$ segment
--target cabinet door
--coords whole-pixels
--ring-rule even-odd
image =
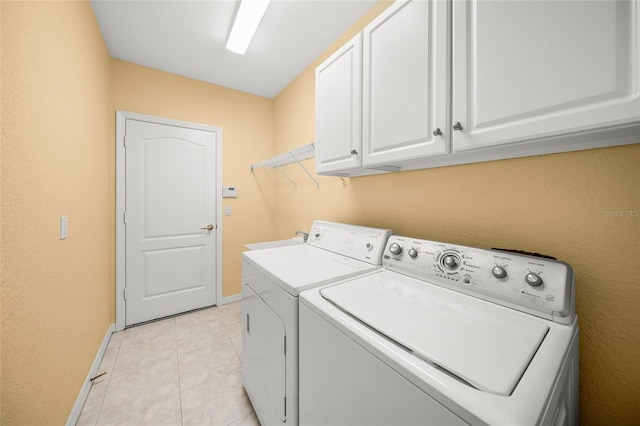
[[[462,129],[454,132],[452,141],[454,152],[527,140],[557,136],[639,121],[640,115],[640,81],[638,47],[640,43],[638,1],[455,1],[453,13],[453,123],[459,122]]]
[[[359,154],[361,143],[361,35],[359,34],[336,52],[316,69],[316,172],[324,173],[356,168],[360,168],[361,162]]]
[[[411,0],[396,2],[363,30],[363,166],[373,166],[399,162],[448,152],[449,59],[450,51],[449,41],[450,2],[440,0],[432,1]],[[434,135],[435,129],[439,129],[443,133]]]

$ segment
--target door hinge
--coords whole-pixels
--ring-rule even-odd
[[[246,330],[248,335],[250,335],[250,316],[247,312],[246,317]]]
[[[127,300],[127,295],[126,286],[123,291],[123,294],[124,300]]]
[[[286,418],[287,412],[286,397],[284,397],[284,415]]]
[[[286,355],[286,334],[284,337],[284,355]]]
[[[123,213],[123,223],[125,223],[126,225],[127,221],[127,215],[126,211],[124,212]]]

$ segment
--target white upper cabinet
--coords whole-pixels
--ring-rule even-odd
[[[360,168],[361,164],[359,153],[361,146],[361,66],[362,60],[361,35],[359,34],[322,63],[316,70],[316,171],[321,174]]]
[[[450,19],[449,12],[450,2],[444,1],[409,0],[396,2],[363,30],[363,165],[367,167],[384,166],[404,161],[448,152],[447,134],[449,130],[448,116],[449,106],[449,53],[448,32]]]
[[[448,152],[450,56],[449,38],[450,5],[448,1],[403,0],[394,3],[356,37],[340,49],[316,69],[316,171],[321,174],[356,176],[402,169],[403,162]]]
[[[571,144],[586,144],[588,138],[579,137],[565,141],[543,140],[614,126],[624,131],[624,126],[640,120],[639,1],[608,1],[454,1],[453,22],[453,101],[452,124],[460,123],[461,130],[452,132],[452,150],[458,152],[537,139],[536,147],[545,151],[571,150]],[[599,139],[594,146],[605,146],[619,143]],[[635,142],[640,142],[640,136],[637,132]]]
[[[319,173],[355,176],[388,170],[407,170],[628,144],[640,143],[640,0],[511,0],[398,0],[368,25],[359,35],[316,70],[317,169]]]

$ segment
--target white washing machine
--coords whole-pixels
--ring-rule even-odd
[[[447,424],[536,425],[574,425],[578,423],[578,329],[575,304],[573,271],[569,265],[551,259],[496,250],[486,250],[391,235],[383,256],[383,268],[373,273],[303,292],[300,297],[300,423],[306,425],[441,425]]]
[[[382,254],[391,231],[387,230],[320,221],[314,221],[306,244],[244,252],[242,264],[242,303],[243,337],[242,362],[244,386],[262,425],[298,424],[298,296],[301,291],[347,278],[362,275],[380,269]]]

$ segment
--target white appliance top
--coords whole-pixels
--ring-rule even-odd
[[[346,312],[398,343],[425,360],[436,365],[481,390],[501,395],[510,395],[546,335],[548,328],[544,322],[489,303],[408,277],[381,269],[378,273],[352,279],[346,283],[321,289],[320,294]]]
[[[380,268],[382,254],[391,231],[387,230],[320,221],[315,221],[311,230],[307,244],[287,246],[261,250],[244,252],[242,258],[269,275],[280,287],[296,297],[301,291],[317,286],[369,272]]]
[[[499,395],[511,395],[551,327],[547,321],[570,325],[575,319],[574,275],[571,267],[565,263],[545,258],[504,251],[480,249],[392,235],[388,240],[383,256],[383,268],[375,273],[355,278],[320,290],[320,295],[341,309],[416,355],[483,391]]]

